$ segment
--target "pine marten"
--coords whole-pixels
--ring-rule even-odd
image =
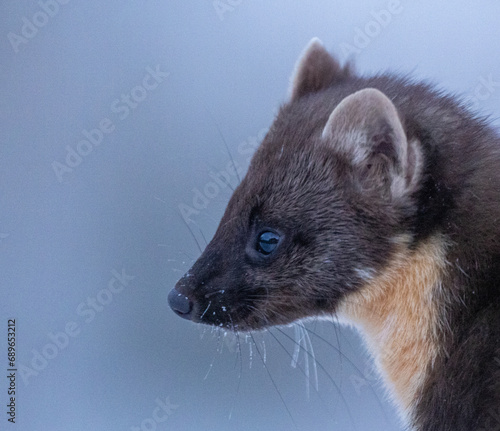
[[[500,349],[500,138],[495,130],[455,98],[425,84],[389,74],[361,77],[348,65],[343,66],[314,38],[300,57],[291,79],[289,96],[252,159],[247,173],[232,195],[216,233],[200,257],[169,294],[169,305],[183,318],[236,331],[253,331],[310,317],[328,318],[334,315],[359,329],[407,426],[413,430],[490,430],[500,428]]]

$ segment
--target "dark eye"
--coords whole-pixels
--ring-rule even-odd
[[[266,232],[261,233],[258,238],[256,247],[257,251],[264,255],[268,255],[272,253],[276,249],[279,242],[280,237],[277,233],[269,231],[264,231]]]

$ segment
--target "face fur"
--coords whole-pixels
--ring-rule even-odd
[[[395,107],[383,93],[374,89],[363,89],[351,92],[342,82],[352,79],[321,46],[313,43],[300,59],[292,86],[290,102],[282,107],[269,132],[254,156],[246,176],[234,192],[214,237],[198,260],[170,293],[168,302],[178,315],[193,321],[241,331],[260,329],[272,325],[286,324],[305,317],[332,315],[342,297],[363,287],[382,269],[391,256],[395,238],[403,233],[404,220],[411,217],[412,205],[411,195],[418,171],[418,149],[413,148],[403,130],[403,125]],[[312,70],[313,77],[303,71]],[[317,83],[325,80],[323,87]]]

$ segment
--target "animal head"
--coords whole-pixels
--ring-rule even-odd
[[[347,67],[341,67],[317,39],[313,39],[299,59],[291,80],[289,99],[281,108],[267,135],[254,155],[246,175],[234,192],[214,236],[200,257],[169,294],[170,307],[180,316],[193,321],[241,331],[260,329],[272,325],[287,324],[301,318],[332,315],[344,297],[368,285],[373,277],[387,265],[399,239],[410,231],[409,224],[416,211],[415,195],[422,173],[422,151],[420,143],[408,131],[403,117],[389,97],[377,88],[370,88]]]

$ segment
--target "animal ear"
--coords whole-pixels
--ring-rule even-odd
[[[357,179],[364,189],[370,189],[377,190],[396,199],[416,189],[422,168],[422,151],[418,140],[408,141],[402,123],[395,106],[387,96],[377,89],[369,88],[357,92],[343,99],[330,115],[322,133],[322,139],[338,151],[345,154],[352,162],[355,167]]]
[[[327,87],[337,80],[344,78],[348,73],[348,68],[342,68],[336,60],[327,52],[322,43],[318,38],[313,38],[306,47],[296,63],[294,71],[290,79],[289,94],[291,102],[306,94],[316,92]]]

